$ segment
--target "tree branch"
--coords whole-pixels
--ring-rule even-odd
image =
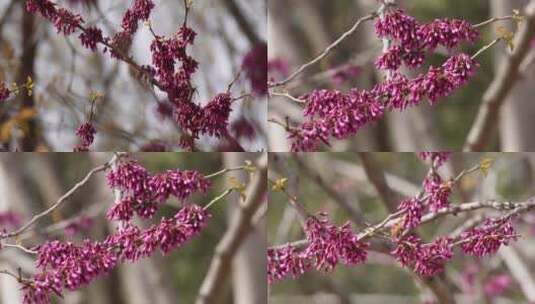
[[[477,115],[470,130],[463,148],[464,151],[479,151],[483,150],[489,140],[492,131],[496,125],[500,109],[506,98],[513,88],[519,77],[519,68],[524,58],[531,48],[531,40],[535,33],[535,1],[533,1],[526,7],[525,14],[525,19],[514,41],[515,49],[502,63],[493,81],[485,93]]]
[[[201,304],[216,303],[218,294],[221,290],[226,278],[230,271],[232,259],[252,228],[251,220],[258,209],[264,200],[267,189],[267,168],[266,164],[262,164],[247,189],[246,194],[246,199],[233,218],[228,229],[216,248],[215,253],[206,276],[202,284],[197,298],[195,304]]]

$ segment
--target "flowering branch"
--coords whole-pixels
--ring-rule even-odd
[[[449,153],[420,153],[420,158],[430,160],[430,168],[424,180],[422,190],[413,197],[401,201],[396,210],[387,215],[383,220],[358,232],[353,232],[349,221],[341,226],[337,226],[329,221],[326,212],[306,218],[304,228],[306,239],[268,248],[268,281],[272,283],[288,277],[296,277],[311,269],[330,272],[339,261],[349,266],[366,262],[367,250],[373,250],[368,242],[375,238],[383,242],[391,243],[386,246],[395,248],[389,253],[403,266],[412,269],[431,289],[432,283],[429,278],[443,271],[446,263],[453,258],[453,247],[460,247],[465,254],[479,257],[495,253],[503,245],[508,245],[510,241],[516,240],[519,236],[515,231],[512,221],[518,216],[535,208],[535,196],[520,202],[499,202],[494,200],[457,204],[450,203],[449,198],[455,185],[466,175],[478,171],[486,175],[491,163],[485,159],[477,166],[464,170],[455,177],[445,180],[438,174],[438,169],[449,157]],[[473,221],[450,234],[439,237],[426,244],[413,230],[445,216],[471,212],[479,209],[490,209],[502,212],[501,216],[483,218]]]

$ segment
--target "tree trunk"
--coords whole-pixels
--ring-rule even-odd
[[[235,304],[248,304],[252,303],[259,304],[263,304],[267,303],[266,259],[267,243],[265,233],[264,220],[261,220],[259,224],[256,226],[256,230],[251,232],[236,253],[232,264],[233,270],[233,295]],[[229,168],[243,165],[246,160],[251,160],[255,158],[255,154],[241,153],[224,153],[224,163],[225,167]],[[232,214],[239,205],[239,196],[236,194],[229,198],[229,218],[232,218]],[[243,180],[247,177],[242,171],[234,174],[239,180]]]
[[[501,150],[510,152],[527,151],[535,151],[535,138],[532,131],[535,130],[535,105],[533,98],[535,91],[533,84],[534,79],[533,75],[528,73],[525,77],[519,80],[508,96],[503,106],[499,123],[499,136],[501,144]],[[520,10],[530,2],[526,0],[511,0],[507,1],[499,0],[491,0],[491,11],[493,17],[510,15],[513,10],[518,9]],[[496,55],[494,59],[497,67],[504,56],[503,48],[495,48]],[[509,30],[514,29],[509,22]],[[505,26],[501,23],[494,26]]]

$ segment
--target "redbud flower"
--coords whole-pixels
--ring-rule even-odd
[[[401,265],[406,267],[411,266],[416,259],[421,249],[422,241],[417,235],[409,234],[398,240],[397,241],[395,249],[392,252],[392,254],[395,258]]]
[[[430,196],[428,202],[430,211],[436,212],[442,208],[449,206],[449,198],[451,194],[452,190],[450,182],[444,182],[440,176],[434,172],[430,172],[424,180],[424,189]]]
[[[253,92],[261,96],[267,94],[267,71],[268,67],[267,58],[268,53],[267,50],[267,44],[263,42],[254,46],[245,56],[243,60],[242,65],[247,77],[249,78]]]
[[[6,100],[10,97],[11,93],[9,89],[6,86],[4,82],[0,82],[0,102],[2,102]]]
[[[218,137],[220,138],[225,136],[228,131],[229,116],[231,112],[232,96],[228,93],[222,93],[215,96],[203,109],[203,117],[201,123],[201,127],[202,133]]]
[[[407,230],[410,230],[416,227],[420,224],[423,213],[425,207],[421,201],[415,198],[409,198],[401,201],[398,207],[398,210],[405,210],[405,214],[402,220],[402,227]]]
[[[62,33],[65,35],[69,35],[73,33],[77,29],[81,26],[84,21],[80,15],[74,14],[63,8],[56,9],[56,15],[54,16],[52,21],[57,29],[58,33]]]
[[[319,217],[309,217],[305,224],[305,231],[309,244],[304,253],[306,257],[314,261],[314,265],[317,270],[330,271],[335,267],[339,260],[349,265],[359,264],[365,262],[367,258],[367,253],[365,250],[369,245],[359,241],[357,235],[351,231],[351,227],[349,223],[345,224],[340,228],[328,222],[325,214],[320,214]]]
[[[137,31],[139,21],[147,21],[154,6],[153,1],[149,0],[135,0],[133,4],[125,13],[123,17],[122,23],[122,27],[125,32],[131,35]]]
[[[93,143],[94,139],[94,135],[96,134],[96,130],[92,123],[88,122],[86,122],[79,126],[76,131],[76,134],[80,139],[82,143],[82,146],[86,146],[87,147],[91,145]]]
[[[304,273],[310,269],[311,265],[308,260],[304,257],[302,253],[298,252],[298,250],[289,244],[280,248],[268,248],[267,257],[267,273],[268,283],[272,284],[277,281],[282,280],[289,277],[294,278]]]
[[[496,253],[501,245],[508,245],[510,240],[517,240],[517,235],[510,218],[503,218],[499,219],[487,219],[480,225],[462,233],[461,238],[463,241],[461,247],[464,253],[479,257],[482,257],[491,254]]]
[[[119,189],[126,195],[131,195],[134,199],[142,201],[146,199],[148,194],[147,195],[149,176],[149,172],[135,160],[128,160],[122,162],[114,169],[108,172],[107,177],[108,184],[110,187]]]
[[[165,172],[157,174],[151,177],[149,184],[153,197],[160,202],[164,202],[171,196],[173,196],[180,200],[184,200],[190,196],[195,192],[205,193],[210,185],[210,182],[203,177],[199,172],[190,170],[180,171],[182,170],[169,170]]]
[[[95,51],[98,43],[103,42],[104,38],[103,39],[102,31],[98,28],[94,27],[90,27],[85,30],[85,31],[81,33],[79,37],[83,46],[93,51]]]
[[[71,237],[81,232],[89,230],[92,226],[93,224],[93,220],[91,217],[85,216],[81,216],[68,224],[65,228],[65,235]]]
[[[432,163],[436,165],[436,167],[439,167],[447,161],[448,161],[451,156],[452,152],[419,152],[418,155],[422,160],[431,160]]]
[[[501,274],[499,275],[495,275],[490,277],[485,283],[483,288],[486,295],[490,297],[496,297],[502,295],[512,283],[512,281],[511,277],[507,274]]]
[[[426,277],[432,276],[443,271],[445,263],[452,259],[453,255],[453,249],[452,240],[448,238],[444,237],[440,238],[429,244],[425,244],[421,246],[418,252],[416,260],[414,267],[414,271],[420,275]]]

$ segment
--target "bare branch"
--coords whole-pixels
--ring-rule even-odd
[[[500,109],[506,98],[513,88],[520,75],[519,67],[531,48],[531,40],[535,33],[535,2],[532,1],[527,7],[525,13],[525,19],[514,41],[515,49],[502,63],[493,81],[485,93],[477,115],[465,142],[463,149],[465,151],[479,151],[483,150],[488,142],[497,120]]]
[[[221,290],[226,278],[230,271],[232,259],[252,228],[251,221],[258,208],[262,205],[267,189],[267,166],[262,164],[248,187],[245,201],[231,221],[228,229],[216,248],[215,253],[206,276],[202,284],[197,298],[195,303],[199,304],[216,303],[218,294]]]

